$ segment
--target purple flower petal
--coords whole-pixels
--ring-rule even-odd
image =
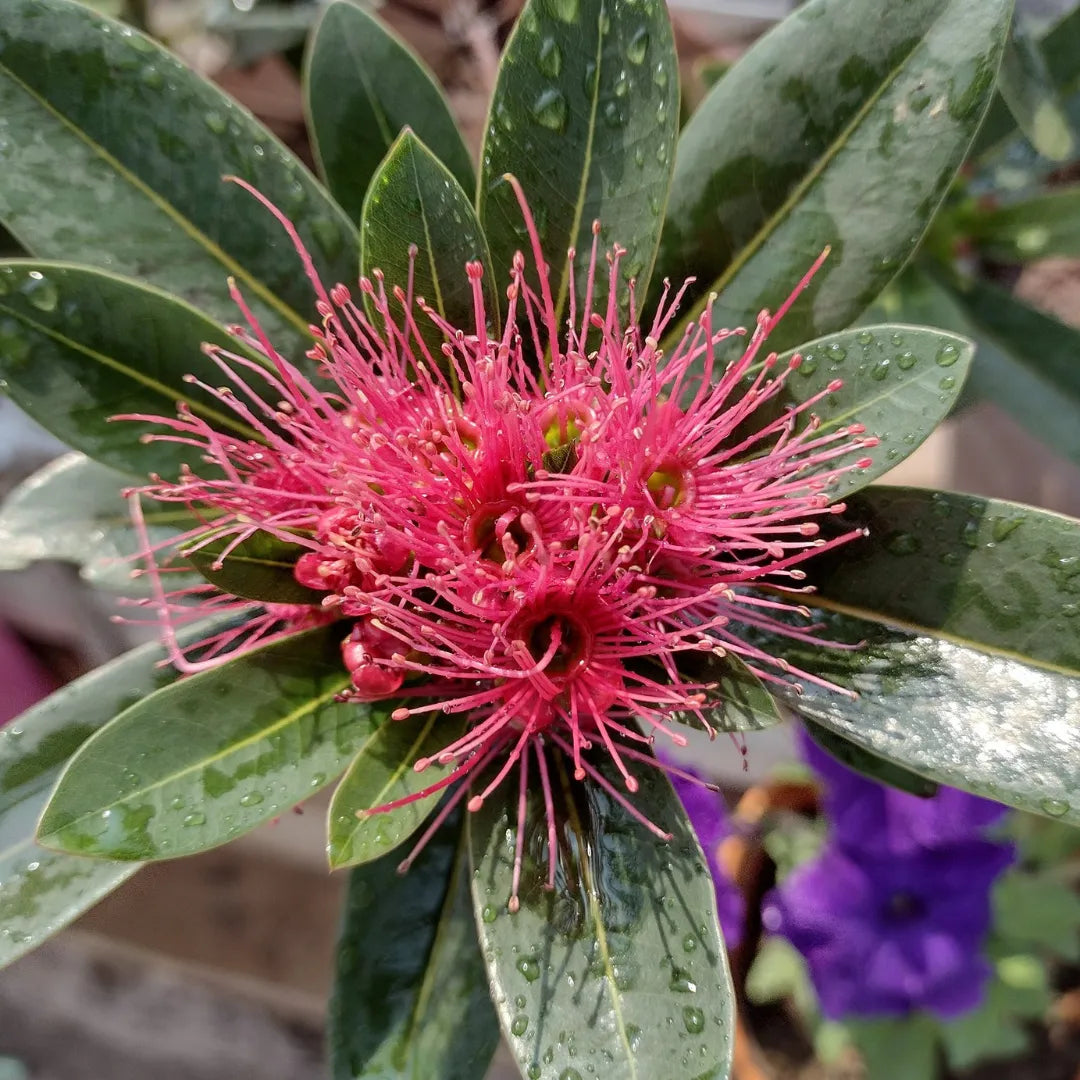
[[[831,1018],[858,1015],[903,1015],[920,1008],[948,1018],[977,1005],[990,970],[981,953],[982,943],[991,923],[990,886],[1013,858],[1008,846],[974,840],[905,854],[853,852],[832,844],[819,858],[798,868],[766,901],[765,927],[787,938],[805,958],[824,1013]]]
[[[835,840],[849,850],[886,851],[905,855],[917,850],[977,838],[983,829],[999,820],[1009,810],[1005,806],[952,788],[942,787],[934,797],[924,799],[884,786],[849,769],[817,746],[804,730],[800,730],[799,739],[802,756],[822,781],[824,788],[823,803]]]

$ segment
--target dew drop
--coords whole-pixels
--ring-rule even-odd
[[[573,23],[577,20],[579,11],[579,5],[578,0],[551,0],[551,8],[556,16],[563,21],[567,23]]]
[[[945,392],[954,388],[956,384],[956,379],[952,376],[944,376],[939,383],[939,388]]]
[[[869,373],[871,378],[876,381],[882,381],[886,379],[890,373],[891,365],[889,360],[886,358],[877,362],[871,369]]]
[[[829,344],[826,350],[828,358],[833,364],[840,364],[847,358],[847,350],[838,343],[834,342]]]
[[[812,355],[803,358],[802,362],[797,371],[805,377],[812,376],[817,370],[817,361]]]
[[[327,778],[325,773],[317,772],[311,778],[309,786],[313,789],[319,788],[325,783]]]
[[[669,81],[669,74],[665,62],[661,61],[657,66],[654,75],[654,81],[658,88],[665,89]]]
[[[895,362],[900,369],[905,371],[909,370],[915,366],[917,362],[917,357],[912,351],[906,351],[895,356]]]
[[[995,541],[1000,542],[1005,540],[1018,528],[1023,524],[1023,517],[1006,518],[1004,517],[995,517],[992,523],[992,534]]]
[[[558,1080],[582,1080],[581,1074],[576,1068],[568,1067],[561,1072]]]
[[[705,1025],[705,1018],[701,1009],[691,1006],[683,1007],[683,1020],[686,1031],[691,1034],[697,1034],[703,1032]]]
[[[903,335],[897,332],[892,334],[890,339],[892,344],[898,347],[904,345],[904,340]]]
[[[671,977],[668,988],[675,992],[686,993],[695,993],[697,989],[696,983],[690,977],[689,973],[677,966],[672,969]]]
[[[518,994],[515,999],[515,1005],[520,1011],[526,1007],[527,1001],[526,996]]]
[[[696,938],[692,934],[688,934],[683,938],[682,945],[684,952],[691,953],[695,951],[698,943]]]
[[[644,148],[642,146],[638,146],[634,152],[634,158],[635,162],[639,168],[644,168],[646,157]]]
[[[523,1015],[517,1015],[512,1021],[510,1027],[512,1034],[519,1037],[524,1035],[528,1029],[529,1021],[527,1017]]]
[[[539,978],[540,972],[540,967],[536,959],[523,957],[517,961],[516,967],[520,974],[530,983],[535,981]]]
[[[498,913],[496,908],[492,905],[485,905],[482,911],[482,918],[485,923],[490,924],[496,921]]]
[[[858,334],[857,339],[858,343],[864,346],[868,346],[874,343],[874,337],[873,333],[867,330],[863,330]]]
[[[1039,805],[1042,812],[1051,817],[1059,818],[1067,814],[1071,808],[1067,801],[1056,799],[1046,798],[1041,801]]]
[[[56,287],[38,271],[30,271],[21,291],[28,299],[31,305],[41,311],[48,313],[56,309],[59,297]]]
[[[143,84],[152,89],[160,89],[164,84],[164,76],[160,69],[153,65],[146,65],[142,70],[140,77]]]
[[[550,130],[562,133],[566,128],[568,113],[566,98],[561,91],[552,87],[544,89],[535,100],[530,111],[535,120],[544,127]]]
[[[256,806],[264,802],[264,795],[258,791],[252,791],[239,798],[239,805],[246,807]]]
[[[658,163],[665,164],[668,157],[668,149],[666,144],[660,143],[657,148],[655,157]]]
[[[901,556],[913,554],[921,550],[921,540],[913,534],[901,532],[890,538],[885,545],[890,553]]]
[[[630,88],[630,82],[628,74],[625,70],[620,70],[614,81],[613,88],[614,95],[618,98],[624,98],[628,95]]]
[[[222,112],[215,110],[211,110],[204,115],[204,121],[208,129],[215,134],[219,135],[224,134],[227,128],[227,118]]]
[[[197,827],[206,824],[206,814],[200,811],[195,811],[185,816],[182,823],[184,827]]]
[[[558,45],[553,38],[546,38],[542,43],[538,54],[537,63],[542,73],[552,78],[556,78],[561,74],[563,58]]]
[[[619,104],[614,100],[608,100],[603,107],[601,114],[608,127],[617,128],[624,126],[625,122],[625,118]]]
[[[529,1066],[526,1073],[528,1080],[539,1080],[542,1074],[542,1070],[539,1064],[534,1063]]]
[[[980,526],[978,520],[968,520],[961,528],[959,539],[967,548],[976,549],[979,545],[979,536]]]
[[[936,356],[936,361],[939,366],[946,367],[952,366],[959,358],[959,351],[957,347],[951,343],[947,343],[940,348]]]
[[[636,31],[626,46],[626,55],[630,62],[636,65],[641,64],[646,58],[650,41],[648,29],[643,26]]]

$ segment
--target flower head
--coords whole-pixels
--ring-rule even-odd
[[[763,915],[765,928],[788,939],[805,958],[824,1014],[829,1017],[903,1015],[922,1009],[948,1020],[978,1006],[990,971],[981,946],[991,923],[990,884],[1012,861],[1011,849],[987,841],[973,840],[943,848],[917,851],[900,858],[890,853],[853,853],[831,846],[820,858],[795,870],[767,902]]]
[[[455,768],[427,792],[458,784],[443,813],[466,795],[465,780],[494,765],[494,778],[468,798],[474,811],[516,766],[524,779],[531,759],[548,796],[544,749],[554,747],[571,756],[576,775],[602,785],[657,833],[590,762],[587,750],[603,750],[615,761],[631,796],[637,787],[633,766],[655,761],[646,750],[657,733],[682,744],[670,716],[691,714],[706,728],[713,685],[680,674],[684,653],[735,654],[766,682],[822,681],[773,658],[741,633],[743,627],[817,641],[801,599],[804,561],[859,534],[820,536],[820,518],[842,511],[829,492],[838,476],[869,463],[864,451],[877,443],[856,424],[822,433],[812,411],[819,395],[762,422],[751,436],[745,423],[778,398],[800,358],[782,364],[764,349],[767,337],[822,260],[773,315],[762,311],[740,357],[718,370],[715,347],[747,332],[713,327],[711,303],[667,356],[658,345],[679,304],[667,294],[650,326],[623,325],[616,302],[621,249],[609,255],[610,297],[603,311],[592,310],[592,285],[599,262],[595,229],[585,298],[571,294],[567,327],[558,326],[537,231],[515,180],[522,207],[541,290],[529,286],[521,254],[513,262],[504,331],[490,338],[478,263],[465,267],[474,295],[474,326],[453,328],[407,289],[392,291],[405,315],[395,322],[381,275],[359,281],[359,298],[346,285],[323,286],[291,223],[270,206],[295,244],[318,299],[312,376],[276,351],[235,287],[231,288],[249,327],[236,331],[249,352],[206,348],[225,378],[224,388],[202,387],[249,428],[250,440],[220,433],[189,410],[163,419],[160,437],[188,444],[208,465],[144,487],[137,495],[189,505],[210,524],[180,540],[181,554],[213,542],[219,564],[238,545],[260,532],[302,547],[295,577],[322,596],[308,611],[254,613],[261,642],[316,617],[342,621],[342,656],[357,700],[395,696],[397,723],[424,711],[467,713],[469,729],[432,759]],[[176,662],[188,671],[218,660],[221,650],[194,660],[171,632],[179,604],[164,588],[163,555],[147,546],[155,602]],[[446,339],[435,355],[418,332],[416,319],[433,320]],[[206,594],[210,605],[235,602]]]

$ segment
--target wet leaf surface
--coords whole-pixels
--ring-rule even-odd
[[[643,296],[652,270],[674,159],[678,117],[678,73],[671,28],[664,4],[656,0],[529,0],[503,53],[482,152],[477,202],[480,219],[489,238],[500,295],[508,281],[513,252],[529,248],[519,208],[504,173],[518,177],[536,220],[546,261],[550,266],[557,327],[562,334],[569,293],[567,249],[576,248],[575,278],[579,309],[585,295],[593,221],[601,221],[601,250],[617,243],[628,250],[621,267],[625,278],[636,278]],[[606,265],[601,255],[595,289],[596,306],[603,311],[608,282]]]
[[[370,181],[404,127],[409,126],[450,171],[465,190],[472,192],[475,182],[471,160],[443,94],[431,72],[405,42],[361,6],[340,0],[329,5],[309,40],[304,79],[305,98],[315,152],[330,191],[354,222],[360,224],[364,199]]]
[[[719,325],[745,325],[764,307],[775,309],[824,248],[832,245],[831,257],[775,333],[773,348],[783,348],[845,327],[869,304],[915,249],[963,159],[989,100],[1012,11],[1012,0],[920,0],[883,6],[874,0],[811,0],[770,32],[729,71],[689,121],[681,137],[656,278],[697,276],[686,318],[693,316],[713,289],[721,294],[714,310]]]
[[[729,1074],[733,1028],[733,995],[717,919],[714,887],[701,850],[670,784],[656,769],[638,768],[641,790],[630,797],[637,809],[674,836],[667,844],[645,829],[595,783],[577,783],[566,760],[551,756],[558,829],[559,866],[554,892],[547,892],[547,837],[542,800],[534,785],[529,797],[520,911],[509,913],[517,813],[517,784],[508,781],[469,821],[473,899],[492,991],[505,1036],[524,1076],[534,1080],[575,1080],[592,1072],[609,1080],[726,1078]],[[615,770],[598,762],[609,782],[622,784]]]
[[[289,240],[267,211],[237,185],[222,183],[222,176],[235,175],[247,180],[293,220],[327,283],[354,280],[358,254],[358,236],[349,221],[297,158],[249,113],[151,39],[72,0],[5,0],[0,36],[0,134],[6,160],[0,176],[0,219],[35,256],[72,260],[131,276],[174,293],[228,324],[239,318],[225,287],[226,276],[234,276],[278,346],[287,350],[308,341],[307,326],[314,316],[314,298]]]
[[[335,984],[329,1010],[329,1044],[334,1080],[483,1080],[499,1039],[498,1021],[488,995],[483,961],[478,947],[468,886],[469,874],[460,816],[455,816],[438,831],[406,875],[396,873],[397,858],[390,856],[351,871],[335,967]]]
[[[216,668],[189,677],[133,704],[81,748],[65,770],[38,827],[39,840],[51,848],[77,854],[132,860],[172,858],[220,845],[279,815],[316,792],[344,770],[352,757],[385,719],[388,710],[377,704],[338,703],[334,697],[349,686],[338,647],[344,632],[340,625],[330,625],[248,652]]]
[[[463,718],[434,713],[383,724],[356,756],[335,792],[329,811],[329,858],[333,868],[366,862],[381,856],[410,837],[433,811],[444,791],[440,791],[392,811],[371,816],[356,816],[384,804],[413,795],[447,776],[453,769],[433,764],[419,773],[413,767],[418,759],[435,755],[464,734]]]
[[[184,380],[190,374],[215,387],[223,381],[221,369],[200,351],[207,341],[246,355],[246,350],[207,317],[176,298],[133,281],[86,267],[35,260],[15,260],[0,264],[0,376],[3,391],[48,430],[69,445],[101,463],[140,478],[152,473],[175,478],[184,463],[201,464],[198,448],[173,442],[142,442],[141,436],[166,429],[144,421],[111,422],[112,417],[123,414],[175,417],[180,401],[214,428],[242,439],[262,440],[257,433],[209,393]]]

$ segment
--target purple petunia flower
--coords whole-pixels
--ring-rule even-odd
[[[743,936],[745,921],[745,901],[740,891],[719,863],[718,850],[721,841],[731,833],[725,805],[720,795],[699,784],[671,772],[669,778],[686,811],[691,824],[705,853],[714,882],[720,922],[727,948],[734,949],[739,945]]]
[[[947,1020],[978,1006],[990,970],[980,948],[991,921],[990,886],[1012,860],[1011,848],[979,839],[933,850],[917,850],[907,855],[854,853],[833,846],[816,860],[797,869],[767,901],[763,917],[767,930],[785,936],[805,958],[824,1013],[828,1017],[902,1015],[921,1008]]]
[[[800,728],[799,737],[802,756],[822,781],[824,788],[823,805],[834,841],[846,850],[905,854],[978,838],[984,828],[1000,820],[1008,811],[1008,807],[943,785],[933,797],[925,799],[890,788],[850,770],[815,744],[806,732]]]

